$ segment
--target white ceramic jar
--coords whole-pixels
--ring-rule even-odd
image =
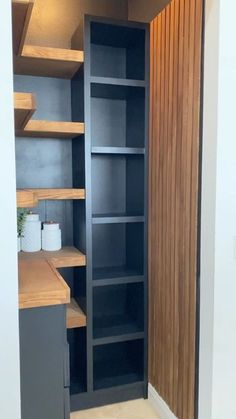
[[[25,252],[36,252],[41,250],[41,222],[39,219],[39,214],[30,213],[28,215],[27,213],[23,234],[23,236],[21,240],[21,250]]]
[[[46,251],[56,251],[60,250],[62,246],[61,237],[61,231],[58,223],[51,221],[43,223],[42,238],[42,249]]]

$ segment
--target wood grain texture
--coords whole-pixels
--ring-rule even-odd
[[[14,71],[16,74],[62,78],[71,79],[75,74],[83,63],[84,61],[84,55],[83,51],[66,49],[45,47],[40,46],[24,45],[21,55],[15,57],[14,64]]]
[[[201,48],[202,40],[202,18],[203,4],[202,0],[173,0],[169,5],[151,24],[151,71],[150,160],[149,191],[150,200],[149,211],[149,249],[150,309],[149,380],[179,419],[194,419],[195,415],[196,315],[197,254],[199,149],[200,113]]]
[[[35,95],[31,93],[25,93],[15,92],[14,95],[14,106],[15,126],[15,130],[18,130],[23,129],[28,122],[32,116],[36,109],[36,102]]]
[[[20,208],[30,208],[35,207],[38,205],[38,201],[37,197],[35,193],[31,191],[21,190],[17,190],[16,195],[17,193],[17,207]]]
[[[70,138],[68,139],[74,138],[84,133],[84,123],[76,122],[53,121],[39,120],[30,120],[23,129],[16,130],[16,136],[21,137],[25,137],[48,138]]]
[[[27,189],[32,192],[36,195],[38,200],[76,200],[85,199],[85,190],[83,189],[53,189],[48,189],[41,188],[37,189]]]
[[[13,39],[13,50],[16,55],[21,54],[24,44],[29,24],[34,4],[34,0],[12,0],[12,17]]]
[[[19,260],[19,308],[21,309],[55,305],[70,303],[70,289],[59,273],[50,263],[42,259],[40,260]]]
[[[67,309],[67,327],[68,329],[84,327],[86,326],[86,316],[82,310],[81,309],[79,305],[76,301],[76,300],[72,298],[70,303],[68,304]]]
[[[38,201],[43,200],[76,200],[85,199],[85,189],[45,189],[39,188],[41,189],[27,189],[17,190],[17,208],[30,208],[34,207],[38,205]]]
[[[18,254],[19,260],[23,260],[27,261],[34,260],[46,260],[52,264],[56,268],[77,267],[86,265],[86,256],[81,252],[77,249],[73,247],[65,247],[58,251],[43,251],[31,253],[27,252],[21,252]]]

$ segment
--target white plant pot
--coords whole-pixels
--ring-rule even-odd
[[[21,251],[21,237],[17,237],[18,253],[19,252]]]

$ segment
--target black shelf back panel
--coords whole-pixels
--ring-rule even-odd
[[[73,182],[74,187],[86,186],[86,203],[74,203],[74,242],[86,251],[87,262],[85,287],[85,271],[80,277],[79,270],[74,279],[75,293],[79,296],[86,296],[87,327],[85,336],[86,344],[86,395],[73,386],[72,405],[74,409],[99,405],[99,394],[103,404],[118,400],[128,400],[135,396],[146,397],[147,393],[147,181],[148,141],[149,59],[149,30],[148,25],[110,20],[86,15],[84,29],[85,62],[84,69],[79,71],[72,81],[72,121],[80,121],[84,116],[85,128],[85,135],[72,142]],[[77,280],[82,282],[81,286],[75,286]],[[127,217],[142,217],[131,219]]]

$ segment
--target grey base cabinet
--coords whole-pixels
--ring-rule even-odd
[[[66,309],[63,304],[62,306],[55,306],[27,309],[20,310],[20,353],[21,375],[21,409],[22,419],[69,419],[70,414],[69,389],[69,356],[68,345],[66,339]]]

